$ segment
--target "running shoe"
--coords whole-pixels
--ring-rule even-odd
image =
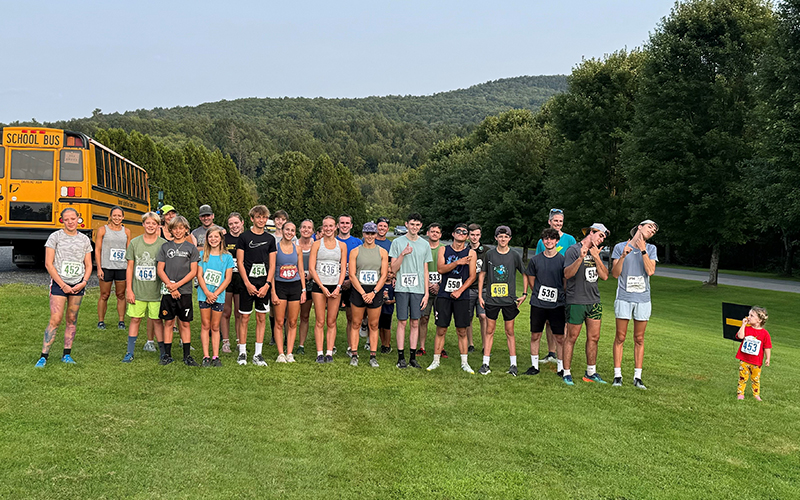
[[[145,352],[156,352],[157,350],[154,342],[152,341],[146,341],[142,349]]]
[[[125,322],[123,321],[119,321],[118,324],[118,329],[120,330],[124,330],[126,329]]]
[[[416,355],[426,355],[426,350],[423,348],[421,347],[416,350]]]
[[[276,359],[276,363],[287,363],[287,360],[285,354],[279,354]]]
[[[427,369],[427,371],[432,371],[438,368],[439,368],[440,364],[438,360],[434,360],[429,366]]]
[[[322,355],[318,355],[316,359],[316,363],[322,364],[325,363],[324,356]]]
[[[612,382],[612,386],[617,387],[623,386],[622,385],[622,377],[614,377],[613,381]]]
[[[240,353],[237,358],[237,363],[242,366],[246,365],[247,363],[247,354],[245,353]]]
[[[75,360],[72,358],[70,354],[66,354],[62,356],[61,360],[63,363],[70,364],[76,364]]]
[[[326,355],[324,359],[324,362],[327,363],[333,363],[333,359],[332,355]]]
[[[379,366],[379,365],[376,358],[373,356],[371,356],[369,360],[369,365],[373,368],[378,368]]]
[[[755,398],[755,399],[760,402],[762,401],[762,398],[758,395],[757,395],[753,397]]]
[[[440,354],[441,358],[446,359],[450,358],[449,357],[446,351],[443,349]]]
[[[259,355],[254,355],[252,358],[252,362],[257,366],[265,367],[268,366],[268,365],[264,358],[262,354],[257,354]]]
[[[350,366],[358,366],[358,355],[353,355],[350,360]]]
[[[420,369],[423,367],[415,360],[417,359],[413,359],[407,364],[412,367]]]
[[[335,345],[332,350],[333,355],[336,355],[337,353],[337,349]]]
[[[744,394],[738,394],[737,397],[738,400],[744,400]]]
[[[172,357],[165,354],[161,358],[159,362],[160,365],[165,366],[170,364],[174,361]]]
[[[590,376],[589,375],[585,373],[582,379],[583,381],[588,382],[598,383],[605,384],[607,383],[600,377],[598,373],[596,373]]]
[[[478,371],[479,374],[483,375],[487,375],[491,373],[491,372],[490,368],[488,364],[482,364]]]
[[[516,365],[511,365],[509,369],[506,373],[511,375],[515,377],[518,375],[518,369]]]
[[[398,369],[405,369],[409,366],[404,358],[399,360],[398,361],[396,365]]]
[[[469,345],[468,349],[468,353],[472,353],[475,352],[475,348],[474,345]]]
[[[461,368],[464,371],[470,374],[475,374],[474,370],[466,363],[462,363]]]
[[[381,354],[388,354],[392,352],[392,350],[391,346],[381,346],[381,351],[380,349]]]
[[[212,367],[222,367],[222,364],[220,358],[217,357],[212,359],[211,364]]]
[[[124,363],[130,363],[133,361],[134,357],[135,356],[131,353],[126,353],[122,361]]]
[[[367,341],[364,346],[364,350],[366,351],[370,351],[371,350],[369,341]]]
[[[637,378],[635,378],[634,381],[634,387],[639,389],[646,390],[647,390],[647,388],[643,383],[641,379]]]
[[[42,368],[46,365],[47,361],[48,360],[44,357],[40,357],[35,365],[36,368]]]
[[[349,346],[346,350],[346,353],[348,357],[352,357],[353,355],[353,353]]]
[[[563,378],[564,374],[563,370],[559,370],[558,372],[557,370],[557,375],[561,378]]]
[[[295,361],[294,355],[292,354],[287,354],[286,357],[286,362],[289,363],[294,363]]]
[[[221,350],[224,353],[232,353],[229,339],[224,339],[222,343]]]
[[[276,344],[275,340],[274,335],[273,335],[268,345],[271,346],[275,346]]]
[[[523,374],[526,375],[536,375],[540,373],[540,370],[533,366],[532,366]]]
[[[540,360],[540,363],[546,364],[547,363],[553,363],[557,362],[557,359],[554,353],[548,353],[545,357]]]
[[[303,345],[299,345],[297,351],[298,355],[305,355],[305,350]]]
[[[571,375],[564,375],[563,378],[564,383],[569,386],[574,386],[574,383]]]
[[[105,330],[106,328],[105,323],[102,321],[100,321],[99,323],[98,321],[97,328],[100,330]]]
[[[201,365],[204,368],[211,367],[211,358],[209,357],[204,357]]]
[[[184,357],[184,361],[183,359],[185,365],[191,367],[195,367],[200,366],[193,358],[190,354],[189,356]]]

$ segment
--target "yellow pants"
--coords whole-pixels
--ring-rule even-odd
[[[744,395],[746,384],[750,377],[752,380],[752,390],[754,396],[759,396],[760,392],[760,379],[761,367],[740,360],[739,377],[737,391],[737,395]]]

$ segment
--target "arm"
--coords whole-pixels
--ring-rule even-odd
[[[102,280],[104,277],[104,275],[101,264],[102,250],[103,240],[106,230],[106,226],[102,225],[98,230],[97,234],[95,238],[95,257],[97,272],[98,279]]]
[[[238,267],[240,276],[247,291],[251,295],[255,295],[257,291],[254,285],[252,285],[247,274],[244,263],[244,250],[238,247],[236,250],[237,267]]]
[[[198,267],[197,262],[192,262],[191,265],[190,272],[182,279],[178,283],[174,284],[176,289],[185,284],[193,280],[196,275],[197,277]]]
[[[277,299],[277,297],[274,293],[274,287],[270,286],[274,283],[274,277],[276,261],[276,252],[271,252],[268,257],[269,263],[269,269],[266,282],[264,286],[259,290],[258,296],[264,298],[271,287],[273,290],[273,294]]]
[[[304,304],[306,300],[306,287],[305,272],[303,260],[303,255],[302,250],[296,244],[295,246],[298,257],[298,270],[302,287],[301,292],[302,290],[301,296],[300,303]]]
[[[84,260],[85,271],[83,279],[81,282],[73,286],[73,291],[79,291],[85,288],[88,284],[88,280],[91,276],[92,268],[91,252],[87,252],[85,255]]]
[[[131,239],[131,233],[129,229],[127,228],[125,228],[126,240],[126,249],[130,243]]]
[[[363,288],[356,275],[356,260],[358,256],[359,251],[359,247],[357,247],[350,253],[350,262],[353,262],[354,265],[348,267],[348,273],[352,288],[360,295],[365,295]]]
[[[564,269],[564,275],[566,279],[570,279],[574,277],[578,271],[583,261],[585,254],[585,249],[582,248],[581,253],[575,261]]]
[[[609,273],[599,254],[600,249],[593,245],[589,250],[595,262],[596,269],[600,279],[604,280],[608,280]]]
[[[127,303],[131,304],[135,304],[135,295],[132,289],[132,284],[134,277],[134,260],[127,260],[126,277],[126,299]]]
[[[380,253],[381,257],[381,274],[377,284],[376,285],[374,290],[382,290],[386,282],[388,274],[389,263],[388,260],[388,254],[385,250],[381,249]]]
[[[421,308],[425,308],[429,300],[430,278],[429,273],[426,266],[423,273],[424,277],[424,293],[420,305]]]
[[[167,285],[171,284],[169,279],[165,272],[165,262],[159,261],[157,263],[157,274],[159,278],[166,287]]]
[[[454,291],[450,294],[452,298],[458,299],[463,293],[469,289],[469,287],[475,279],[475,262],[477,258],[476,253],[471,249],[467,257],[467,262],[469,270],[469,275],[468,277],[457,290]]]
[[[207,300],[206,301],[210,303],[215,302],[209,300],[212,294],[207,288],[207,286],[204,280],[203,273],[203,267],[198,265],[196,271],[196,276],[198,283],[198,285],[205,295]]]
[[[770,366],[771,352],[771,348],[765,348],[765,362],[766,366]]]
[[[480,305],[485,308],[485,302],[483,296],[483,292],[485,281],[486,272],[482,271],[479,275],[478,281],[478,285],[479,301]]]
[[[398,273],[405,255],[407,255],[405,253],[401,253],[398,257],[393,258],[391,262],[391,268],[393,272],[393,273],[397,274]]]
[[[745,329],[748,324],[747,319],[748,318],[744,318],[743,320],[742,318],[742,323],[735,337],[735,338],[739,339],[743,339],[745,336]]]
[[[630,240],[628,240],[622,252],[621,256],[616,259],[612,259],[612,264],[611,275],[617,280],[621,274],[623,267],[625,259],[633,249],[630,245]]]
[[[226,290],[232,278],[233,268],[226,269],[225,278],[218,288],[210,295],[214,297],[214,303],[216,303],[218,297],[221,291]],[[207,296],[208,299],[208,293]]]

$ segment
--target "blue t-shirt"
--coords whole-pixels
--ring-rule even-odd
[[[559,240],[558,244],[556,245],[556,249],[560,254],[565,255],[566,249],[573,245],[577,243],[574,237],[568,234],[563,233]],[[545,248],[542,240],[540,239],[537,244],[536,250],[536,254],[544,252]]]
[[[363,245],[363,241],[360,239],[351,235],[346,239],[341,239],[338,235],[336,238],[337,240],[342,242],[346,244],[347,250],[347,255],[346,262],[349,262],[349,256],[351,251],[359,246]]]
[[[382,292],[384,301],[382,308],[381,314],[385,314],[392,315],[394,311],[394,304],[386,304],[385,300],[394,300],[394,286],[390,283],[386,283],[383,288]]]
[[[215,292],[220,284],[224,282],[227,269],[234,269],[234,264],[233,258],[228,252],[221,255],[210,255],[207,263],[203,261],[203,253],[201,250],[198,266],[202,270],[203,276],[207,289],[211,292]],[[206,296],[202,288],[199,285],[197,289],[198,295],[198,302],[202,302],[206,301]],[[225,290],[217,296],[217,303],[224,303],[225,299]]]
[[[644,268],[642,252],[635,247],[625,258],[619,278],[616,299],[636,303],[643,303],[650,302],[650,288],[649,277]],[[614,248],[612,252],[612,261],[621,258],[627,242],[620,242]],[[649,258],[654,261],[658,262],[656,246],[646,243],[645,248]]]
[[[376,237],[375,244],[379,246],[387,251],[387,254],[390,250],[392,241],[387,238],[388,239],[382,240],[378,240]]]

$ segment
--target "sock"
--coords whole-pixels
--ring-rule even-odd
[[[64,348],[63,351],[63,356],[70,355],[71,353],[71,348]]]
[[[410,349],[410,360],[413,361],[416,359],[416,349],[412,349],[414,348]]]
[[[304,348],[304,345],[303,344],[299,344],[300,349],[301,348]]]
[[[621,367],[614,367],[614,378],[622,378],[622,372]]]
[[[398,361],[406,359],[405,358],[405,353],[404,349],[398,349]]]
[[[531,359],[531,365],[538,370],[539,368],[539,356],[533,356],[532,354]]]
[[[41,358],[42,357],[46,359],[48,359],[49,355],[49,353],[46,353],[42,352],[41,354]]]
[[[433,357],[433,364],[439,364],[440,356],[441,355],[434,354]]]
[[[589,376],[591,376],[595,374],[596,372],[596,365],[588,365],[586,369],[586,374]]]
[[[558,359],[557,362],[557,371],[562,371],[564,370],[563,361],[564,360]]]
[[[183,344],[183,355],[184,359],[190,356],[191,345],[190,342],[187,342]]]
[[[257,343],[259,342],[255,343],[255,350],[254,355],[256,355],[257,356],[262,354],[263,345],[263,341],[262,343]]]
[[[375,353],[374,351],[370,353],[370,359],[376,359],[376,351]]]
[[[127,345],[127,353],[133,355],[137,338],[137,336],[128,336]]]
[[[490,356],[483,356],[483,364],[485,365],[489,365],[490,361]]]
[[[331,356],[333,355],[333,351],[331,350],[327,350],[325,354],[327,356]]]
[[[548,355],[549,356],[554,358],[557,357],[557,353],[555,352],[550,352],[549,350]]]
[[[163,341],[159,341],[161,342],[158,342],[159,352],[162,357],[164,356],[165,352],[165,344]]]
[[[641,379],[642,375],[642,369],[640,368],[635,368],[634,373],[634,378],[637,379]]]
[[[467,364],[468,364],[468,354],[461,354],[461,361],[462,365]]]
[[[320,350],[321,351],[317,351],[317,356],[321,356],[325,353],[324,352]]]
[[[237,344],[239,350],[239,354],[246,354],[246,344]]]
[[[567,369],[564,369],[563,374],[564,377],[569,376],[571,376],[571,370]]]
[[[171,357],[172,343],[164,343],[165,353],[167,357]]]
[[[510,365],[512,366],[516,366],[517,364],[517,356],[513,355],[515,356],[510,356]]]

